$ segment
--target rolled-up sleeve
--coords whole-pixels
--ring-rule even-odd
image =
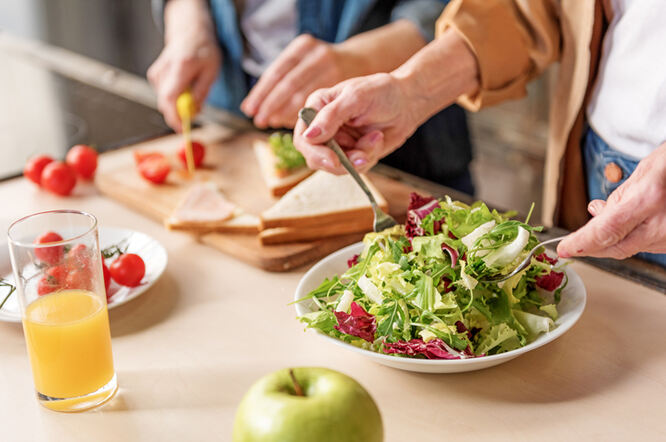
[[[391,21],[395,21],[405,19],[415,24],[426,42],[432,41],[435,36],[435,25],[437,21],[449,0],[401,0],[395,6],[391,12]]]
[[[559,3],[555,0],[452,0],[436,23],[436,35],[438,36],[448,29],[455,29],[467,43],[475,55],[479,69],[480,89],[472,96],[463,96],[457,101],[469,110],[476,110],[508,99],[519,98],[526,94],[526,86],[529,81],[539,74],[550,64],[559,59],[561,40],[559,17]]]

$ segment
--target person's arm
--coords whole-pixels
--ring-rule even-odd
[[[346,79],[378,72],[387,72],[393,70],[426,44],[418,28],[413,22],[403,19],[357,35],[339,44],[330,44],[305,34],[296,38],[267,69],[241,105],[241,110],[254,119],[255,124],[259,127],[293,127],[297,117],[297,112],[303,105],[308,95],[318,89],[331,86]]]
[[[189,87],[197,105],[201,106],[220,69],[221,52],[216,39],[214,26],[206,0],[169,0],[164,7],[164,30],[165,46],[157,59],[149,68],[147,77],[157,93],[158,108],[162,113],[168,125],[176,131],[180,131],[180,121],[176,108],[176,98]]]
[[[473,54],[457,32],[451,30],[435,40],[390,74],[377,74],[348,80],[328,89],[316,92],[308,98],[306,105],[319,111],[308,130],[303,132],[305,128],[302,122],[298,122],[294,132],[295,145],[304,155],[310,167],[324,169],[334,173],[345,173],[337,158],[323,143],[334,137],[347,150],[347,154],[359,170],[364,171],[373,166],[378,160],[398,147],[431,115],[452,103],[462,94],[473,94],[478,87],[478,73],[477,64]]]

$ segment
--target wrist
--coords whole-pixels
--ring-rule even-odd
[[[184,35],[193,34],[199,34],[207,37],[215,35],[214,26],[210,15],[210,11],[206,0],[170,0],[166,2],[164,10],[164,28],[165,42],[167,42],[172,38],[180,38]]]

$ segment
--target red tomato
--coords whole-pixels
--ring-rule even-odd
[[[31,158],[26,164],[24,170],[24,176],[35,183],[41,186],[41,179],[42,173],[46,165],[54,161],[53,158],[46,155],[38,155]]]
[[[198,168],[203,162],[205,154],[205,150],[204,146],[200,143],[192,140],[192,151],[194,163],[194,166]],[[183,165],[187,168],[186,149],[186,145],[183,145],[178,152],[178,156]]]
[[[59,283],[57,283],[53,277],[47,275],[43,275],[39,280],[37,286],[37,292],[39,296],[45,295],[53,292],[57,290],[61,287]]]
[[[45,247],[35,248],[35,257],[41,261],[50,265],[55,265],[64,257],[64,246],[54,246],[52,247]],[[63,239],[59,234],[49,231],[40,236],[35,240],[34,244],[44,244],[62,241]]]
[[[102,265],[104,282],[107,301],[107,303],[110,297],[109,294],[109,290],[111,279],[111,277],[110,272],[104,261],[104,259],[102,256]]]
[[[47,164],[42,173],[41,183],[44,188],[58,195],[65,196],[69,195],[73,189],[76,183],[76,174],[68,165],[62,162],[57,162],[55,161]]]
[[[141,257],[135,254],[129,253],[120,256],[112,263],[109,269],[111,277],[119,284],[125,286],[134,287],[139,285],[145,274],[145,264]]]
[[[74,145],[69,151],[66,156],[66,162],[82,179],[93,179],[95,171],[97,167],[98,155],[96,151],[87,145]]]
[[[142,177],[155,184],[160,184],[164,183],[171,169],[171,167],[167,159],[163,156],[152,156],[142,160],[137,166],[137,168]]]
[[[68,269],[73,269],[77,268],[80,269],[89,267],[90,261],[89,252],[87,247],[83,244],[76,244],[67,252],[66,259],[66,265]]]
[[[52,278],[52,282],[61,285],[65,282],[67,275],[67,270],[63,265],[58,265],[49,268],[46,272],[47,278]]]
[[[89,269],[80,269],[76,268],[68,271],[64,286],[69,289],[91,290],[92,281],[92,277],[91,273]]]

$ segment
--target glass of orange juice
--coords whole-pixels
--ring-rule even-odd
[[[8,232],[11,260],[18,293],[24,331],[38,399],[43,406],[53,410],[68,412],[81,411],[101,405],[113,397],[118,387],[113,363],[101,252],[98,243],[97,220],[93,215],[73,210],[57,210],[30,215],[13,223]]]

